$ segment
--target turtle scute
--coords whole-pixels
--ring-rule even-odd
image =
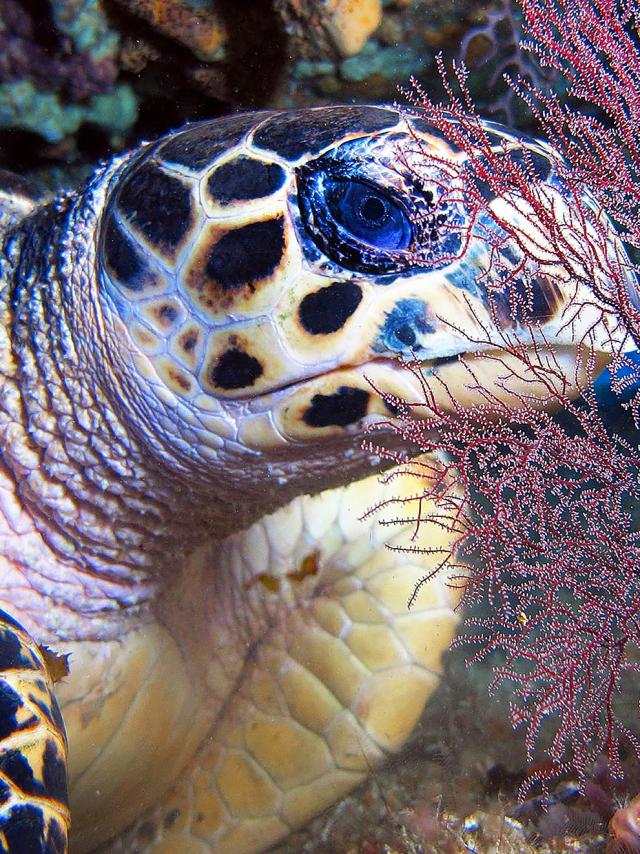
[[[69,823],[66,764],[67,746],[64,726],[53,690],[53,683],[42,652],[17,621],[0,609],[0,849],[9,852],[41,852],[45,854],[66,854]]]

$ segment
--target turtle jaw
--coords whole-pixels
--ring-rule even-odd
[[[532,345],[514,354],[497,348],[477,353],[466,353],[443,359],[416,360],[410,364],[399,359],[376,358],[359,365],[342,367],[254,398],[251,408],[254,413],[267,414],[278,435],[277,440],[262,431],[253,433],[255,450],[267,450],[283,444],[322,444],[342,436],[362,436],[368,425],[382,422],[391,425],[401,409],[403,417],[437,419],[474,406],[486,406],[507,412],[528,407],[557,411],[563,400],[574,399],[611,360],[611,354],[581,345],[561,345],[550,351]]]

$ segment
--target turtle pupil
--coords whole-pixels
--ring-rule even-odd
[[[388,217],[388,207],[382,199],[374,196],[368,196],[363,203],[360,209],[360,214],[363,220],[368,224],[374,227],[383,225]]]

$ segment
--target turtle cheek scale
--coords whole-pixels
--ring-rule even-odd
[[[199,377],[199,382],[202,389],[221,399],[228,399],[254,397],[277,386],[295,381],[301,366],[293,362],[285,350],[275,329],[268,319],[262,319],[245,327],[237,326],[210,334]]]
[[[187,257],[179,274],[178,286],[193,306],[193,311],[212,327],[268,313],[282,291],[284,283],[292,278],[300,265],[300,255],[292,236],[289,221],[283,212],[264,213],[262,219],[246,224],[206,225],[192,249],[191,257]]]
[[[374,364],[354,368],[337,370],[326,376],[303,383],[291,393],[273,401],[273,417],[279,433],[289,442],[328,440],[344,434],[359,434],[367,423],[391,414],[374,388],[398,396],[406,395],[415,397],[418,392],[417,383],[408,373],[397,366],[382,366]]]

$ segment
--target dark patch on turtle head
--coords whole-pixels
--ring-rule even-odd
[[[459,354],[454,354],[456,355],[451,355],[439,357],[432,360],[431,365],[432,369],[437,369],[444,366],[457,362],[460,358]]]
[[[135,233],[166,255],[173,258],[180,244],[190,229],[193,220],[191,188],[178,178],[165,172],[155,162],[147,160],[140,165],[124,182],[116,198],[115,204],[123,220],[127,222]]]
[[[226,292],[269,277],[280,263],[285,250],[284,219],[280,216],[273,219],[254,223],[226,232],[217,242],[210,251],[206,266],[207,276],[218,284],[222,290]]]
[[[187,324],[178,330],[175,334],[170,343],[169,349],[170,355],[188,367],[190,372],[195,371],[199,364],[202,352],[203,331],[199,324],[192,322],[187,322]]]
[[[397,126],[400,117],[397,112],[375,107],[355,105],[296,111],[277,115],[266,122],[254,133],[252,142],[255,147],[272,151],[290,161],[297,161],[302,157],[316,154],[349,134],[355,136],[375,133]]]
[[[244,201],[263,198],[271,195],[279,190],[286,181],[286,172],[279,164],[267,163],[242,155],[223,164],[210,175],[207,182],[207,191],[213,201],[222,205],[226,205],[236,201]]]
[[[409,353],[412,348],[419,347],[419,337],[435,332],[435,328],[429,319],[427,305],[420,299],[404,299],[398,301],[391,311],[387,313],[386,317],[375,347],[376,351],[390,351],[400,353]]]
[[[229,311],[234,305],[254,293],[259,287],[261,282],[271,277],[284,258],[286,247],[284,217],[278,216],[271,219],[228,230],[215,229],[212,234],[212,245],[205,249],[200,262],[196,263],[187,276],[187,287],[196,293],[199,301],[207,310],[218,311]]]
[[[191,333],[187,334],[181,342],[184,351],[189,353],[194,350],[197,342],[197,335]]]
[[[545,182],[549,179],[553,166],[551,160],[536,147],[531,147],[524,145],[522,147],[510,150],[509,155],[510,161],[523,169],[527,175],[541,182]]]
[[[473,185],[483,202],[488,205],[492,203],[498,196],[497,192],[492,188],[491,184],[488,180],[473,175]]]
[[[179,367],[170,364],[165,366],[165,375],[169,382],[171,388],[176,388],[185,393],[192,391],[192,382],[189,376],[182,371]]]
[[[158,284],[157,276],[150,270],[146,260],[138,251],[132,238],[117,221],[112,214],[108,214],[105,226],[102,247],[102,258],[108,273],[117,285],[134,292],[140,292],[148,288],[152,288]]]
[[[303,422],[310,427],[321,427],[336,426],[345,427],[360,420],[366,415],[370,396],[368,392],[362,389],[345,386],[340,386],[336,392],[329,395],[317,394],[313,396],[310,407],[303,413]]]
[[[414,113],[415,108],[412,108],[411,113],[406,115],[405,117],[413,127],[419,136],[432,137],[445,145],[449,150],[450,154],[456,154],[463,151],[454,143],[440,130],[435,127],[428,118],[422,118]]]
[[[560,315],[565,302],[565,296],[562,289],[554,279],[544,274],[539,274],[528,282],[521,277],[513,279],[501,290],[492,290],[487,296],[499,324],[504,328],[535,323],[543,324]]]
[[[256,124],[273,113],[266,111],[257,113],[245,113],[195,124],[170,135],[168,139],[159,146],[155,154],[166,162],[186,167],[194,171],[199,171],[211,163],[223,152],[238,144]]]
[[[351,282],[335,282],[304,297],[299,306],[298,313],[302,327],[311,335],[329,334],[337,331],[342,328],[348,319],[356,310],[362,299],[362,290],[358,284]]]
[[[189,354],[193,353],[197,345],[199,334],[197,330],[189,329],[180,336],[179,340],[179,344],[184,351],[184,352]]]
[[[501,150],[497,153],[506,158],[522,170],[530,180],[542,183],[549,181],[553,168],[553,161],[535,146],[527,146],[524,140],[517,140],[522,144],[517,147],[512,147],[507,139],[500,139],[501,146],[507,146],[507,151]],[[491,185],[490,181],[474,173],[472,181],[484,202],[489,204],[497,198],[499,194]],[[501,184],[500,178],[496,175],[496,186]],[[487,167],[489,175],[495,170],[491,167]],[[478,157],[479,161],[483,161],[484,157]]]
[[[210,370],[210,380],[214,386],[226,390],[234,390],[253,386],[258,378],[263,374],[264,370],[259,360],[245,351],[237,347],[230,347],[215,360]]]
[[[153,301],[144,305],[142,309],[145,318],[152,323],[155,328],[164,332],[171,330],[179,319],[181,318],[182,312],[177,304],[168,299],[157,302]]]

